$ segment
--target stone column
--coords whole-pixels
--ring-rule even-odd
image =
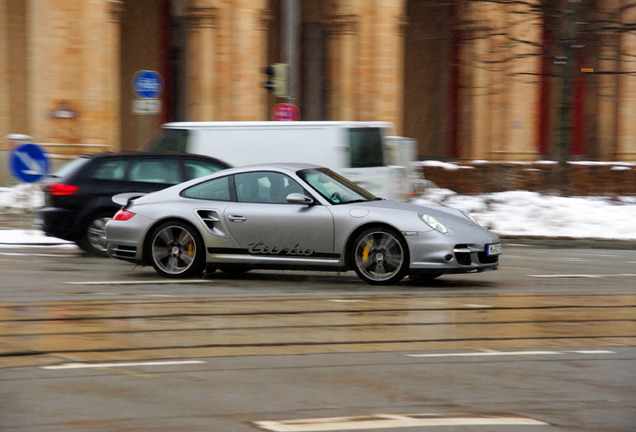
[[[505,151],[508,143],[510,99],[508,95],[513,78],[510,74],[506,60],[509,56],[509,36],[502,32],[509,27],[505,24],[509,17],[503,7],[476,2],[458,6],[455,13],[459,23],[460,47],[459,59],[461,76],[458,85],[460,111],[459,123],[452,126],[459,129],[459,157],[463,159],[496,159],[505,158]]]
[[[490,5],[487,10],[482,7],[474,10],[486,25],[481,27],[486,29],[489,44],[485,45],[480,39],[473,42],[473,48],[477,52],[465,54],[474,59],[471,66],[471,74],[473,81],[472,129],[462,153],[463,157],[509,160],[534,160],[537,155],[538,118],[537,114],[540,86],[537,78],[541,65],[538,50],[541,34],[540,16],[526,4]]]
[[[189,31],[187,69],[188,83],[187,105],[188,109],[188,119],[194,121],[208,121],[215,120],[216,112],[215,100],[216,58],[216,38],[215,34],[218,18],[218,9],[213,7],[215,0],[190,0],[188,9]]]
[[[512,84],[509,96],[511,102],[509,124],[510,131],[508,143],[512,159],[523,160],[535,160],[538,154],[538,111],[540,92],[540,80],[537,78],[541,70],[541,63],[539,46],[541,39],[543,22],[542,17],[531,9],[531,3],[536,3],[534,10],[538,9],[538,0],[533,0],[527,4],[515,4],[511,12],[513,25],[510,34],[514,41],[520,40],[525,42],[513,42],[512,49],[516,59],[511,63]]]
[[[231,65],[228,71],[230,75],[221,79],[222,83],[231,84],[231,90],[230,99],[226,102],[230,109],[224,120],[247,121],[263,120],[262,116],[267,102],[267,92],[262,88],[265,77],[263,70],[266,65],[267,17],[265,13],[266,1],[262,0],[239,1],[235,0],[231,6],[231,34],[225,38],[231,50]]]
[[[613,159],[616,151],[617,129],[617,122],[618,114],[617,109],[619,97],[618,88],[619,76],[612,72],[619,71],[620,37],[615,31],[608,31],[600,35],[602,39],[598,66],[600,74],[596,75],[598,86],[597,118],[598,132],[598,157],[607,160]],[[612,15],[616,20],[621,0],[606,0],[599,2],[600,16]]]
[[[77,36],[78,8],[76,3],[57,4],[50,0],[30,0],[27,6],[27,14],[28,100],[30,132],[37,142],[70,143],[79,143],[80,135],[79,114],[76,118],[62,119],[51,118],[48,113],[62,106],[77,113],[78,109],[77,102],[81,96],[77,85],[82,76],[79,72],[78,55],[81,48],[77,46]]]
[[[357,66],[358,54],[358,37],[359,17],[353,13],[357,2],[353,0],[336,1],[329,7],[333,13],[328,17],[327,24],[328,28],[327,59],[327,119],[332,120],[358,120],[356,113],[356,90],[358,82],[358,70]]]
[[[476,3],[464,5],[459,13],[461,17],[470,17],[474,25],[461,30],[469,40],[462,46],[465,63],[470,66],[466,68],[466,80],[467,86],[466,95],[470,107],[465,125],[470,131],[470,138],[464,147],[462,146],[462,157],[469,159],[485,158],[493,149],[492,124],[493,120],[491,106],[493,99],[491,92],[492,76],[495,72],[484,66],[487,60],[492,58],[489,50],[490,42],[487,29],[491,25],[488,14],[492,5]]]
[[[501,159],[510,160],[535,160],[538,154],[537,150],[538,118],[537,113],[539,97],[540,81],[537,77],[541,66],[538,47],[541,40],[541,17],[526,4],[513,4],[506,11],[508,42],[503,54],[511,59],[506,71],[508,84],[505,96],[507,107],[503,127],[506,132],[503,138],[505,142],[500,143],[505,150],[500,153]]]
[[[620,98],[618,102],[618,123],[616,155],[615,156],[617,160],[636,160],[636,75],[634,72],[636,68],[636,36],[629,32],[625,32],[621,34],[620,66],[619,64],[620,72],[626,72],[620,76],[618,94]],[[627,0],[623,0],[621,5],[625,8],[620,21],[624,23],[633,23],[636,19],[636,8],[632,7],[627,7],[632,3]]]
[[[9,69],[6,59],[9,59],[8,36],[8,30],[9,20],[7,4],[7,0],[0,0],[0,58],[5,60],[0,62],[0,101],[6,101],[0,105],[0,150],[6,148],[4,137],[10,133],[10,114],[8,101],[10,101],[9,92]]]
[[[109,144],[112,151],[119,151],[122,149],[121,136],[121,78],[120,57],[121,21],[124,5],[123,0],[108,0],[107,7],[108,25],[107,35],[105,43],[104,58],[107,68],[106,76],[103,77],[107,83],[106,92],[105,122],[108,126],[106,143]]]
[[[404,41],[407,20],[405,13],[404,0],[376,0],[375,5],[376,20],[371,32],[374,36],[371,51],[368,55],[373,59],[373,67],[375,86],[377,90],[376,97],[376,111],[373,115],[373,119],[393,122],[396,127],[396,134],[402,135],[403,125]]]
[[[120,149],[120,116],[119,23],[123,5],[122,1],[104,0],[88,2],[62,2],[51,0],[30,0],[27,9],[27,37],[28,103],[30,134],[40,143],[75,144],[60,151],[72,154]],[[92,147],[81,147],[89,143]]]
[[[333,0],[325,8],[328,13],[325,23],[328,30],[327,53],[327,118],[331,120],[380,120],[395,123],[397,135],[403,132],[404,38],[406,30],[405,0]]]

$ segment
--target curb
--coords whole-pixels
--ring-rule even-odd
[[[555,248],[578,248],[603,249],[636,250],[636,241],[613,239],[580,238],[560,237],[531,236],[527,237],[521,237],[498,235],[504,245],[513,245],[536,246]]]

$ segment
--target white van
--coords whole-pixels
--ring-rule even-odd
[[[311,121],[287,122],[263,121],[259,122],[177,122],[164,124],[159,135],[150,143],[149,151],[162,152],[185,152],[212,156],[235,166],[275,162],[299,162],[312,163],[328,167],[362,186],[378,196],[400,200],[410,187],[405,182],[409,166],[404,166],[405,160],[412,162],[412,150],[396,154],[395,139],[386,139],[393,134],[393,124],[385,122]],[[402,166],[393,165],[398,161],[402,162]]]

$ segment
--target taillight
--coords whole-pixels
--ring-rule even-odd
[[[135,213],[129,211],[124,209],[121,209],[114,215],[113,220],[122,221],[126,221],[130,219],[134,216],[135,216]]]
[[[50,195],[59,196],[68,196],[73,195],[80,189],[76,186],[59,183],[52,183],[47,186],[47,189]]]

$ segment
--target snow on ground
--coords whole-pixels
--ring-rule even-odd
[[[470,196],[457,194],[447,189],[433,188],[413,201],[419,204],[439,204],[460,209],[469,213],[482,225],[500,235],[518,237],[581,238],[632,241],[636,241],[636,196],[612,197],[565,197],[545,195],[526,191],[513,191]],[[9,188],[0,188],[0,216],[11,214],[32,217],[36,208],[42,205],[43,196],[38,186],[31,185],[21,185]],[[0,229],[0,244],[66,244],[62,240],[46,237],[38,230],[14,230]]]
[[[500,235],[522,237],[575,238],[618,240],[636,240],[636,196],[624,197],[565,197],[545,195],[527,191],[512,191],[471,196],[465,195],[458,195],[448,189],[433,189],[415,201],[424,204],[441,204],[468,212],[482,225]]]

